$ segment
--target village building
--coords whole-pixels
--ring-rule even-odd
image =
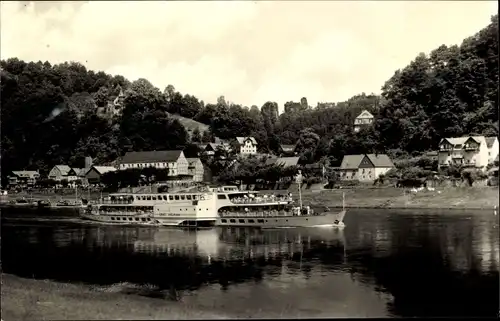
[[[324,164],[319,163],[316,163],[312,164],[305,164],[303,167],[304,173],[310,173],[308,174],[316,177],[320,177],[324,178],[326,174],[326,168]]]
[[[106,166],[93,166],[85,173],[85,177],[86,181],[90,184],[99,184],[101,180],[101,176],[106,173],[114,171],[116,171],[116,167]]]
[[[283,166],[283,168],[285,168],[298,165],[299,157],[272,157],[266,160],[266,165],[272,165]]]
[[[11,175],[8,176],[9,188],[16,188],[14,187],[26,188],[35,186],[35,185],[37,181],[40,177],[40,175],[38,171],[13,171]]]
[[[67,165],[55,165],[50,171],[47,178],[59,182],[63,180],[69,181],[68,182],[77,180],[78,178],[74,170],[73,172],[71,167]]]
[[[279,146],[279,150],[278,152],[280,156],[293,156],[297,154],[296,150],[296,144],[286,145],[287,144],[282,144]]]
[[[489,145],[485,136],[468,136],[462,137],[443,138],[439,143],[438,166],[440,169],[448,167],[452,165],[475,168],[485,170],[488,164],[492,164],[498,153],[498,140],[495,136],[494,139],[487,137],[490,143]]]
[[[118,96],[112,101],[114,102],[108,102],[106,106],[98,107],[97,110],[97,116],[109,119],[116,116],[121,115],[122,112],[124,107],[124,103],[125,95],[121,87],[118,85],[116,90],[120,90]]]
[[[234,144],[236,148],[236,152],[242,155],[248,155],[257,154],[257,142],[255,138],[253,137],[236,137],[234,143]]]
[[[169,150],[167,151],[151,151],[131,152],[127,152],[121,160],[119,166],[120,171],[133,168],[141,168],[153,167],[159,169],[168,169],[168,176],[190,175],[188,170],[189,164],[182,150]]]
[[[488,163],[490,164],[494,163],[495,159],[498,157],[499,153],[499,141],[497,137],[485,137],[486,142],[488,149]]]
[[[363,128],[372,125],[372,124],[374,120],[374,116],[367,110],[364,110],[355,118],[354,123],[354,132],[358,132]]]
[[[388,155],[384,154],[361,154],[357,155],[344,155],[340,168],[338,168],[341,180],[373,181],[395,167]]]
[[[200,159],[201,158],[187,158],[188,164],[188,175],[190,175],[193,177],[193,181],[196,182],[202,182],[204,179],[205,171],[204,166]]]

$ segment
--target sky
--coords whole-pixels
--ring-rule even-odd
[[[267,101],[276,101],[282,107],[285,102],[307,97],[309,105],[315,106],[317,102],[340,102],[360,93],[379,93],[382,86],[398,69],[403,68],[421,52],[428,53],[442,45],[460,44],[464,38],[471,36],[489,24],[491,16],[498,12],[497,1],[240,1],[177,1],[173,2],[149,1],[36,2],[24,1],[9,1],[0,3],[0,55],[2,59],[14,57],[27,61],[48,61],[53,64],[68,61],[82,62],[88,69],[122,75],[132,81],[139,78],[145,78],[162,90],[171,83],[180,93],[194,95],[208,103],[214,103],[221,94],[229,101],[247,106],[261,106]]]

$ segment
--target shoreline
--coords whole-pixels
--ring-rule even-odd
[[[412,193],[400,188],[387,187],[389,188],[368,188],[321,190],[306,190],[301,192],[303,203],[314,207],[321,206],[332,208],[342,208],[342,198],[345,194],[345,209],[396,209],[405,210],[409,209],[422,210],[430,209],[443,210],[492,210],[499,207],[499,187],[443,188],[432,191],[423,191]],[[31,208],[24,205],[4,204],[8,201],[28,196],[20,193],[7,195],[0,198],[3,203],[0,208]],[[68,195],[62,195],[32,194],[33,199],[41,199],[74,200],[74,196]],[[265,194],[274,193],[287,193],[288,191],[279,190],[269,191],[260,191]],[[297,192],[292,192],[294,198],[298,198]],[[59,209],[70,207],[53,207]]]
[[[3,320],[61,320],[132,319],[228,319],[227,315],[221,315],[211,310],[189,305],[181,301],[176,302],[168,299],[154,299],[136,294],[128,294],[125,289],[120,289],[120,285],[100,286],[66,283],[50,280],[43,280],[26,278],[11,274],[1,273],[1,311]]]

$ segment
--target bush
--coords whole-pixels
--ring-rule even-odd
[[[359,180],[341,180],[340,182],[339,180],[339,185],[343,186],[344,187],[352,187],[361,185]]]
[[[309,184],[309,185],[312,184],[317,184],[322,182],[322,179],[319,177],[310,177],[306,178],[304,183]]]
[[[463,170],[461,174],[462,179],[467,182],[471,187],[475,181],[488,178],[487,174],[480,170],[475,169],[473,170]]]

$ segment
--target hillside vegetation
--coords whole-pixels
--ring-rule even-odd
[[[287,102],[284,114],[278,115],[278,105],[274,102],[265,102],[262,107],[228,104],[222,95],[215,104],[206,104],[192,95],[179,93],[170,84],[163,92],[144,79],[131,82],[123,77],[87,70],[82,64],[75,62],[52,65],[48,62],[25,62],[15,58],[1,61],[1,134],[2,154],[1,162],[3,179],[13,169],[39,169],[44,172],[57,163],[81,167],[84,155],[92,156],[99,163],[109,162],[131,150],[158,150],[191,147],[190,142],[209,141],[215,136],[222,138],[253,135],[257,140],[261,151],[276,151],[280,144],[297,144],[302,163],[326,160],[337,166],[344,154],[390,151],[395,156],[435,149],[440,138],[448,136],[473,135],[498,136],[498,16],[494,16],[487,27],[467,39],[459,46],[441,46],[427,55],[421,53],[407,66],[397,71],[383,86],[381,96],[360,94],[344,102],[319,105],[313,109],[303,97],[299,103]],[[98,117],[97,110],[116,98],[122,89],[124,94],[122,115],[109,118]],[[351,130],[354,119],[365,108],[376,116],[375,125],[356,134]],[[195,127],[186,118],[192,119],[209,127],[208,133],[193,129],[192,138],[188,137],[186,129]]]

